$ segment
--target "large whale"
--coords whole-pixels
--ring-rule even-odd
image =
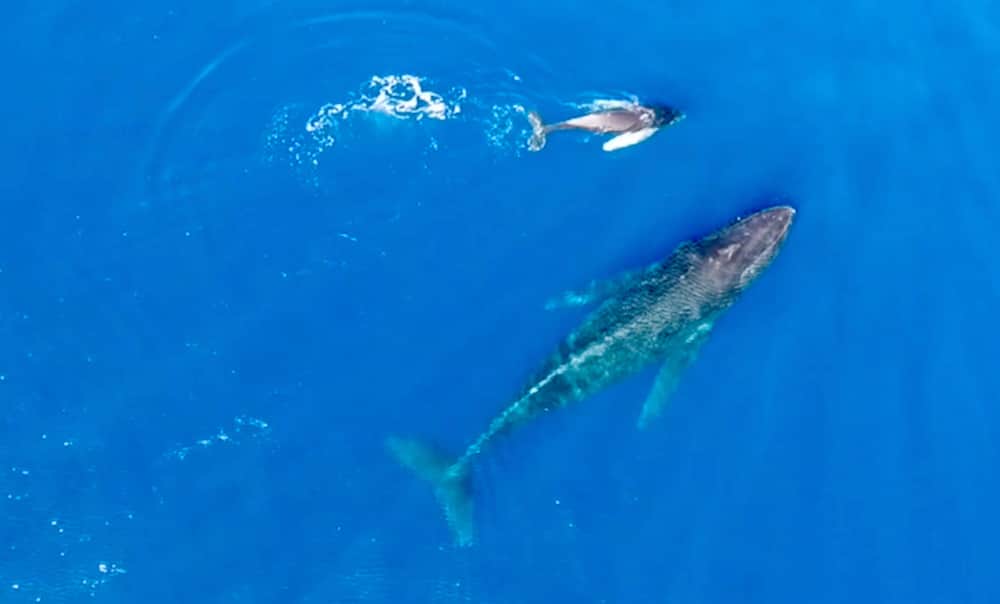
[[[603,143],[602,150],[610,152],[637,144],[649,138],[660,129],[672,125],[684,118],[684,114],[676,109],[665,105],[652,105],[646,106],[635,103],[624,103],[615,105],[563,121],[546,125],[538,113],[533,111],[528,113],[528,118],[532,128],[532,134],[528,142],[529,151],[539,151],[544,147],[548,136],[551,132],[563,130],[580,130],[598,134],[613,134],[617,135]]]
[[[458,546],[468,546],[476,539],[469,482],[472,465],[491,441],[538,416],[578,401],[657,362],[662,364],[637,423],[643,428],[660,413],[674,389],[682,372],[695,358],[717,319],[770,264],[785,240],[796,210],[782,205],[759,211],[700,239],[681,244],[667,259],[608,282],[595,282],[582,292],[563,295],[557,305],[600,304],[561,344],[522,391],[457,458],[419,441],[396,437],[387,438],[387,446],[397,460],[433,486]]]

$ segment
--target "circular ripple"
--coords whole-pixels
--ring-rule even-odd
[[[374,175],[357,168],[374,162],[389,174],[429,168],[431,155],[447,155],[448,146],[468,148],[473,141],[485,152],[519,153],[529,132],[522,108],[532,96],[525,82],[545,80],[548,70],[532,56],[501,53],[497,44],[478,25],[412,12],[355,11],[286,21],[286,25],[269,26],[230,45],[205,65],[162,111],[144,165],[145,205],[203,198],[202,192],[231,181],[245,183],[273,168],[291,174],[301,185],[324,194],[353,191]]]

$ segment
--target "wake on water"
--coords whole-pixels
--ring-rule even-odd
[[[487,146],[517,154],[530,148],[533,133],[531,108],[520,102],[499,104],[474,96],[463,85],[440,88],[433,79],[411,74],[373,76],[356,91],[347,93],[343,99],[325,103],[311,113],[302,128],[290,128],[289,120],[296,107],[284,106],[276,112],[268,140],[272,159],[279,157],[284,148],[293,164],[318,164],[323,153],[336,146],[339,137],[347,133],[356,120],[374,116],[403,121],[435,120],[441,122],[460,122],[471,123],[481,129]],[[639,101],[635,96],[625,99],[599,99],[569,104],[569,113],[584,113],[634,107]],[[437,149],[437,141],[429,137],[428,144],[433,151]]]

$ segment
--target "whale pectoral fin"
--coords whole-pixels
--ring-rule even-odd
[[[545,310],[553,310],[565,308],[571,308],[583,306],[594,303],[601,297],[595,284],[583,290],[565,292],[559,296],[546,301],[545,306]]]
[[[628,289],[648,273],[659,268],[660,263],[645,268],[631,271],[612,279],[593,281],[581,290],[574,290],[565,292],[559,296],[548,300],[545,305],[546,310],[580,307],[599,302],[612,297]]]
[[[607,141],[602,145],[602,149],[607,152],[615,151],[627,147],[635,145],[644,141],[657,132],[658,128],[645,128],[640,130],[625,133],[617,136]]]
[[[712,322],[705,322],[698,325],[686,335],[685,339],[678,343],[678,348],[670,353],[657,375],[652,388],[643,405],[637,426],[642,429],[648,426],[650,422],[660,415],[674,392],[685,369],[693,363],[697,356],[699,351],[707,340],[712,328]]]

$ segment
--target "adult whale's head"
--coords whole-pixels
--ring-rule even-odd
[[[776,256],[786,238],[796,211],[790,206],[778,206],[763,210],[742,219],[694,243],[693,247],[694,257],[692,268],[696,271],[698,283],[714,292],[727,296],[735,296],[760,275]]]

